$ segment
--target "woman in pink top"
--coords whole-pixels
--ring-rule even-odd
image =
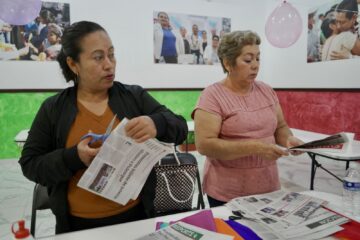
[[[224,36],[220,43],[218,53],[224,72],[228,74],[224,79],[207,87],[202,93],[192,114],[195,122],[195,128],[196,146],[199,152],[207,157],[204,174],[203,187],[208,196],[211,207],[221,205],[233,198],[241,196],[264,193],[278,190],[280,186],[276,161],[279,157],[288,155],[287,151],[280,148],[276,144],[286,147],[298,145],[303,142],[293,136],[284,118],[277,96],[271,87],[264,83],[255,80],[259,70],[260,60],[259,46],[261,41],[256,33],[249,31],[235,31]]]

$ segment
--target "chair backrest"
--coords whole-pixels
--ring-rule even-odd
[[[31,222],[30,233],[31,233],[33,237],[35,237],[36,219],[36,211],[39,210],[49,209],[50,208],[48,192],[47,193],[47,188],[39,184],[36,184],[34,188],[33,195],[32,211],[31,216]]]

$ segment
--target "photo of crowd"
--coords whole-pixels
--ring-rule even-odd
[[[63,29],[70,24],[70,8],[68,3],[46,2],[42,2],[40,13],[34,20],[24,25],[19,26],[15,25],[11,25],[5,22],[0,19],[0,60],[21,60],[44,61],[51,61],[55,60],[61,48],[61,40]]]
[[[100,169],[95,178],[89,187],[89,189],[90,189],[98,193],[101,193],[109,182],[109,178],[111,177],[115,170],[115,168],[105,163],[104,162]]]
[[[360,44],[359,23],[360,19],[359,12],[360,0],[332,0],[327,3],[312,9],[308,11],[308,31],[307,54],[307,63],[326,61],[360,58]]]
[[[201,16],[173,13],[169,13],[162,11],[154,11],[153,15],[154,47],[154,63],[161,64],[205,64],[209,65],[220,64],[217,51],[221,37],[226,33],[231,31],[231,19],[227,18]]]

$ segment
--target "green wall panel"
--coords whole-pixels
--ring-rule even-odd
[[[32,121],[42,102],[48,97],[55,94],[54,92],[47,92],[43,93],[0,93],[0,117],[1,121],[0,128],[0,159],[17,158],[20,156],[20,148],[14,143],[14,138],[20,130],[30,128]],[[161,103],[165,105],[174,112],[183,116],[187,120],[191,119],[190,114],[195,105],[201,91],[150,91],[150,94]]]
[[[1,121],[0,128],[0,159],[9,158],[14,158],[20,156],[20,150],[14,142],[14,138],[20,130],[30,128],[33,119],[39,107],[43,100],[56,93],[0,93],[0,117]]]
[[[195,105],[200,94],[200,91],[150,91],[150,94],[161,103],[165,105],[174,112],[181,115],[187,120],[191,120],[191,113]]]

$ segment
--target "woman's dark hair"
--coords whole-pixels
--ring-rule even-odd
[[[333,31],[330,27],[330,24],[336,24],[336,20],[332,18],[325,18],[322,23],[321,26],[321,30],[326,39],[330,37],[333,33]]]
[[[44,9],[46,10],[41,10],[40,14],[39,14],[40,16],[43,20],[44,22],[45,20],[46,24],[50,23],[54,23],[55,21],[55,17],[52,12],[49,12],[51,11]]]
[[[353,16],[358,14],[358,5],[356,0],[344,0],[340,3],[339,3],[336,9],[336,12],[344,12],[346,17],[346,18],[351,19]]]
[[[63,74],[67,82],[73,80],[76,85],[77,83],[77,76],[70,68],[67,63],[67,57],[71,57],[75,62],[79,62],[79,56],[82,51],[81,46],[81,42],[83,38],[92,33],[98,31],[102,31],[107,32],[103,27],[96,23],[87,21],[79,21],[81,22],[76,22],[71,25],[64,30],[61,40],[62,47],[57,57],[57,61],[58,61]]]

